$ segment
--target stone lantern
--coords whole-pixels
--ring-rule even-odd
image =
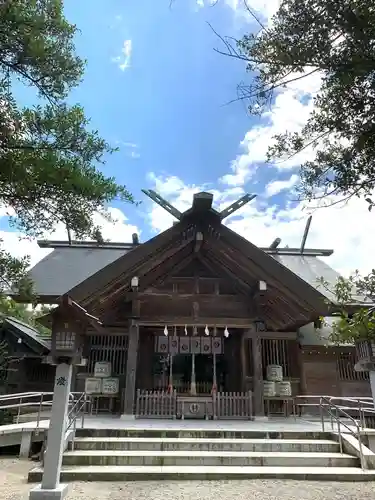
[[[62,296],[59,301],[59,305],[48,315],[47,319],[52,329],[51,346],[51,353],[46,362],[56,365],[55,380],[51,415],[42,483],[30,492],[30,500],[48,500],[52,498],[58,500],[64,498],[67,493],[67,485],[60,484],[60,474],[67,430],[69,401],[73,366],[84,365],[86,361],[82,358],[85,331],[88,324],[100,330],[100,323],[98,319],[88,314],[86,310],[68,296]]]

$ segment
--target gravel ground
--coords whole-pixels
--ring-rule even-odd
[[[298,500],[365,500],[370,499],[375,500],[375,493],[374,482],[343,483],[269,480],[227,481],[198,481],[186,482],[170,481],[166,482],[90,483],[78,482],[71,485],[67,500],[144,500],[229,500],[233,498],[237,500]],[[36,464],[12,458],[0,458],[0,500],[27,500],[29,491],[33,486],[26,482],[27,471]]]

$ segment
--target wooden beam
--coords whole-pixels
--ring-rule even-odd
[[[324,301],[324,296],[316,289],[280,263],[268,255],[250,242],[225,226],[221,227],[221,237],[219,241],[216,240],[212,241],[212,246],[216,248],[218,243],[226,248],[230,248],[236,251],[236,257],[245,258],[245,261],[255,263],[257,269],[262,271],[264,275],[268,275],[272,276],[274,282],[278,283],[283,286],[283,289],[288,290],[290,294],[299,296],[308,306],[314,308],[322,314],[326,314],[328,308]]]
[[[140,285],[139,289],[141,293],[142,292],[152,285],[157,286],[164,282],[166,278],[173,276],[173,274],[178,272],[190,263],[194,258],[192,251],[192,247],[191,249],[190,246],[185,246],[181,251],[177,253],[171,258],[164,262],[163,262],[146,274],[140,281]]]
[[[282,282],[278,281],[269,271],[263,269],[255,264],[251,259],[245,258],[241,255],[241,253],[225,245],[220,241],[216,241],[213,247],[218,254],[220,255],[222,260],[227,262],[237,275],[244,277],[247,276],[251,279],[256,280],[265,280],[272,288],[276,289],[293,303],[295,303],[303,309],[310,310],[312,309],[312,305],[306,302],[301,295],[298,295],[298,290],[293,291]],[[311,287],[306,282],[306,287]]]
[[[93,275],[83,282],[78,285],[69,292],[72,297],[79,300],[82,305],[86,306],[96,300],[101,296],[109,291],[120,282],[135,275],[135,270],[145,263],[149,262],[152,256],[160,254],[168,250],[171,246],[175,245],[183,239],[182,234],[192,225],[187,222],[171,228],[135,248]]]
[[[280,332],[267,331],[263,332],[257,332],[257,336],[260,338],[265,339],[293,339],[293,340],[297,339],[297,333],[296,331],[284,332]],[[247,338],[253,338],[255,334],[253,331],[245,331],[244,333],[244,337]]]
[[[140,326],[160,327],[169,326],[180,326],[184,327],[186,325],[189,327],[193,326],[202,327],[206,326],[211,327],[215,326],[219,328],[223,328],[228,327],[228,329],[233,328],[252,328],[257,318],[236,318],[200,317],[194,321],[193,316],[185,317],[175,317],[167,316],[169,317],[142,318],[138,321]]]
[[[177,219],[181,221],[181,212],[177,210],[177,209],[161,196],[156,192],[154,190],[150,190],[142,189],[142,192],[145,194],[152,200],[168,212]]]
[[[172,258],[175,254],[189,245],[193,241],[193,237],[188,238],[190,239],[185,240],[177,247],[172,245],[169,250],[161,253],[158,258],[155,257],[151,259],[151,258],[145,263],[137,269],[134,269],[132,274],[133,276],[137,275],[140,279],[140,286],[142,286],[141,277],[145,275],[165,261]],[[113,285],[111,291],[99,300],[101,304],[116,296],[130,288],[130,277],[128,274],[128,279],[120,286],[118,286],[118,283]]]
[[[204,265],[211,270],[211,272],[218,274],[225,278],[229,280],[230,283],[234,285],[234,288],[238,290],[242,294],[248,297],[252,296],[251,295],[251,286],[235,274],[226,266],[217,259],[215,254],[213,254],[210,250],[206,249],[203,255],[199,255],[198,257]]]
[[[216,294],[214,293],[210,294],[188,293],[169,292],[161,291],[142,291],[144,292],[139,292],[138,296],[140,300],[156,298],[164,298],[172,300],[177,300],[206,301],[211,301],[218,304],[221,302],[241,304],[247,307],[249,306],[249,301],[246,301],[244,297],[236,295],[228,294]],[[131,297],[131,292],[129,292],[128,296]]]
[[[255,194],[246,194],[243,196],[235,202],[233,203],[225,209],[221,211],[220,215],[220,219],[222,220],[232,214],[243,206],[248,203],[252,200],[258,195]]]
[[[303,236],[301,244],[300,253],[301,254],[305,253],[304,252],[305,246],[309,231],[312,219],[312,216],[310,215],[307,221]]]

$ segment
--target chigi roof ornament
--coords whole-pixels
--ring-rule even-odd
[[[220,212],[216,210],[212,207],[213,197],[212,193],[204,192],[195,193],[193,199],[192,207],[182,213],[156,192],[152,190],[143,189],[142,192],[164,209],[179,221],[193,213],[198,213],[209,212],[217,216],[221,221],[232,214],[257,196],[256,194],[246,194],[226,208]]]

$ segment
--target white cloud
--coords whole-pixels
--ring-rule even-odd
[[[124,213],[119,208],[110,207],[108,211],[112,218],[113,222],[108,221],[101,215],[97,213],[93,216],[94,223],[100,227],[104,239],[117,242],[131,242],[133,233],[140,233],[139,229],[134,225],[128,224],[128,220]],[[16,231],[3,231],[0,231],[0,240],[2,240],[2,248],[11,253],[14,257],[21,258],[27,255],[30,257],[30,264],[33,266],[46,255],[50,253],[53,249],[42,249],[38,246],[36,238],[25,238],[25,235]],[[66,228],[63,224],[58,224],[53,232],[45,235],[39,239],[59,240],[66,241],[68,240]]]
[[[299,180],[299,176],[295,174],[293,174],[289,179],[285,180],[274,180],[267,184],[266,189],[266,196],[269,197],[275,196],[283,191],[288,190],[292,188],[297,184]]]
[[[112,61],[118,64],[119,68],[123,71],[131,66],[130,65],[130,64],[132,52],[132,40],[129,39],[124,41],[123,46],[121,50],[121,55],[116,57],[112,59]]]
[[[198,192],[205,191],[211,192],[214,196],[215,208],[220,211],[244,195],[244,191],[242,187],[235,187],[226,189],[224,193],[216,189],[212,189],[206,185],[185,185],[183,181],[176,176],[158,176],[154,173],[150,173],[148,176],[149,181],[153,184],[153,189],[168,201],[182,213],[191,207],[194,194]],[[158,232],[163,231],[170,227],[175,219],[165,210],[157,204],[152,202],[148,215],[149,222],[153,230]]]
[[[270,169],[270,165],[264,165],[267,151],[275,135],[283,133],[287,130],[291,132],[299,131],[306,122],[313,109],[313,97],[319,89],[321,81],[321,75],[314,73],[300,80],[294,82],[276,96],[275,101],[271,109],[263,114],[261,124],[251,128],[246,134],[240,145],[242,151],[230,165],[231,173],[224,175],[220,180],[224,185],[235,186],[242,185],[254,177],[260,166]],[[281,170],[292,169],[311,157],[312,149],[307,147],[301,154],[295,156],[286,161],[281,161],[272,165]]]

